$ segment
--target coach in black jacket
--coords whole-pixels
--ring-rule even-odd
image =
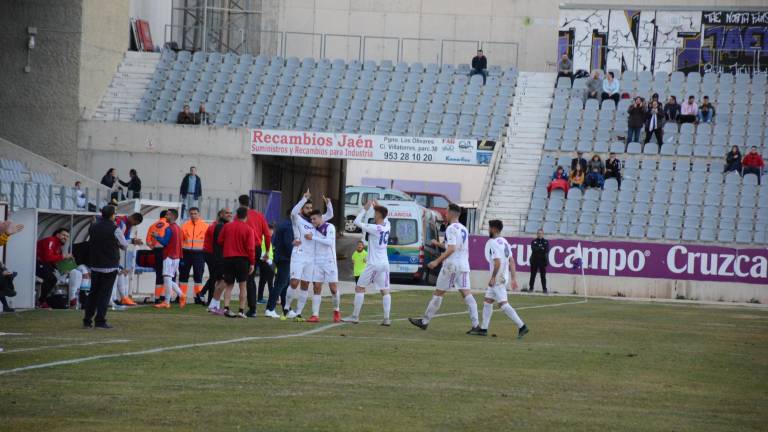
[[[114,284],[119,270],[120,254],[120,249],[126,249],[128,245],[123,233],[115,224],[115,206],[107,205],[102,208],[101,212],[102,218],[93,223],[89,230],[89,246],[91,278],[91,288],[87,299],[83,324],[84,328],[92,328],[95,313],[95,327],[100,328],[111,328],[106,321],[106,314]]]
[[[544,237],[543,229],[537,230],[537,238],[531,241],[531,245],[532,251],[530,259],[530,269],[529,292],[533,292],[536,274],[539,271],[542,285],[543,293],[547,294],[546,277],[546,268],[548,264],[549,243]]]

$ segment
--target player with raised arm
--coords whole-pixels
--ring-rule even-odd
[[[445,293],[457,289],[463,298],[469,312],[472,328],[466,334],[478,331],[479,327],[477,304],[471,293],[469,278],[470,269],[469,264],[469,237],[468,230],[458,221],[462,209],[456,204],[450,204],[448,210],[449,225],[446,229],[445,238],[445,245],[433,239],[432,244],[446,250],[440,256],[428,264],[429,269],[435,269],[439,264],[444,263],[437,278],[436,288],[422,318],[409,318],[409,322],[423,330],[427,329],[428,324],[438,311],[441,305]]]
[[[313,290],[312,305],[312,316],[306,321],[315,323],[319,322],[319,315],[321,300],[322,284],[328,283],[331,293],[334,310],[333,317],[333,322],[340,322],[340,293],[338,289],[338,269],[336,255],[336,232],[334,226],[324,221],[321,211],[316,209],[311,212],[311,220],[315,231],[305,234],[305,239],[312,241],[314,245]]]
[[[389,211],[386,207],[378,205],[377,201],[368,201],[353,222],[368,236],[368,260],[366,268],[359,277],[355,291],[353,314],[342,321],[358,324],[362,306],[364,302],[365,288],[374,287],[379,289],[382,296],[384,316],[381,326],[391,326],[390,314],[391,308],[391,298],[389,282],[389,264],[387,250],[390,232],[390,222],[386,219]],[[374,210],[374,223],[372,224],[363,221],[371,206]]]
[[[290,285],[286,294],[286,308],[284,312],[285,318],[301,320],[301,313],[308,297],[309,285],[313,278],[314,257],[313,259],[314,247],[312,241],[305,238],[306,233],[311,233],[314,229],[310,219],[310,215],[313,209],[310,192],[308,188],[302,198],[291,210],[291,217],[294,234],[294,244],[291,256],[290,269]],[[326,204],[326,213],[321,216],[324,222],[333,218],[333,210],[331,200],[323,197]],[[291,308],[293,298],[297,300],[296,310]]]
[[[482,323],[480,329],[471,331],[472,335],[486,336],[493,311],[493,302],[498,302],[500,309],[518,326],[518,340],[530,331],[511,305],[509,305],[507,295],[507,283],[509,282],[513,290],[517,290],[516,273],[514,259],[511,254],[511,247],[505,238],[500,235],[504,224],[499,220],[490,220],[489,225],[489,238],[485,246],[485,257],[490,267],[491,275],[486,290],[483,308]]]

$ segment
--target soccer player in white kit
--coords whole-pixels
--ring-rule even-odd
[[[433,245],[447,249],[439,257],[429,263],[428,268],[433,269],[443,262],[442,267],[437,279],[436,288],[422,318],[409,318],[409,322],[423,330],[427,329],[428,324],[438,311],[446,292],[458,289],[467,306],[472,326],[468,334],[479,329],[479,323],[477,305],[475,300],[471,293],[469,277],[470,270],[469,263],[469,231],[458,220],[462,210],[457,204],[450,204],[448,210],[448,217],[449,223],[445,235],[445,246],[433,239]]]
[[[331,291],[334,310],[333,317],[333,322],[340,322],[340,293],[338,289],[338,269],[336,255],[336,232],[334,226],[324,221],[320,210],[313,210],[310,217],[314,228],[313,232],[305,234],[305,239],[314,242],[313,282],[312,315],[306,322],[318,323],[321,300],[322,284],[327,283]]]
[[[513,290],[517,289],[517,284],[515,278],[516,274],[514,260],[511,254],[511,248],[508,242],[500,235],[504,224],[499,220],[490,220],[489,225],[489,234],[490,238],[485,244],[485,257],[490,267],[491,274],[485,294],[483,309],[482,322],[479,331],[472,331],[472,335],[486,336],[493,311],[493,303],[498,302],[500,309],[518,326],[518,340],[530,331],[512,306],[508,304],[507,291],[507,283],[509,282]]]
[[[342,321],[358,324],[366,288],[375,287],[379,289],[382,296],[384,316],[381,326],[391,326],[390,312],[391,308],[391,298],[389,280],[389,264],[387,250],[390,232],[390,223],[386,218],[389,210],[374,201],[368,201],[354,221],[355,225],[368,235],[368,247],[367,266],[358,279],[355,291],[353,314]],[[368,210],[373,206],[374,212],[374,224],[363,222]]]
[[[301,313],[308,297],[309,285],[313,278],[313,270],[314,264],[313,260],[314,246],[311,240],[306,240],[305,235],[315,230],[310,220],[310,214],[314,207],[310,200],[311,194],[308,188],[302,198],[291,210],[291,215],[294,237],[294,244],[291,256],[290,269],[290,285],[286,294],[286,304],[287,314],[285,310],[283,315],[287,318],[301,320]],[[324,197],[326,204],[326,212],[322,217],[325,222],[333,218],[333,210],[331,200]],[[292,299],[297,299],[296,309],[291,309]]]

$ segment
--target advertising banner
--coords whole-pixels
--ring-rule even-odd
[[[281,130],[254,129],[250,130],[250,153],[278,156],[349,159],[466,165],[489,165],[495,142],[482,140],[447,138],[428,138],[404,136],[370,135]]]
[[[639,277],[644,278],[741,283],[768,285],[768,248],[735,249],[718,246],[611,241],[584,241],[569,239],[549,240],[550,245],[548,273],[562,273],[581,274],[581,269],[576,264],[580,256],[585,275],[619,277]],[[512,237],[507,239],[512,247],[512,253],[518,271],[529,271],[528,263],[531,253],[530,243],[534,238]],[[484,257],[484,247],[488,238],[483,236],[470,236],[470,265],[473,270],[488,270],[489,266]]]

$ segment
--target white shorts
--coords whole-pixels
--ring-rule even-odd
[[[453,266],[449,265],[444,265],[439,273],[436,284],[436,289],[443,291],[451,291],[457,289],[470,289],[470,271],[460,271]]]
[[[292,279],[310,282],[313,278],[314,269],[314,265],[312,261],[296,260],[291,260],[290,267],[290,279]]]
[[[357,286],[365,288],[375,288],[381,290],[388,289],[390,288],[389,283],[389,265],[368,265],[363,271],[357,282]]]
[[[338,283],[338,269],[336,263],[331,263],[319,264],[315,263],[313,271],[313,276],[312,281],[319,283]]]
[[[163,276],[175,277],[178,271],[179,267],[180,259],[165,258],[163,261],[163,268],[162,272]]]
[[[487,287],[485,293],[484,298],[492,299],[499,303],[506,302],[508,301],[507,293],[507,289],[506,285],[500,284],[495,285]]]

